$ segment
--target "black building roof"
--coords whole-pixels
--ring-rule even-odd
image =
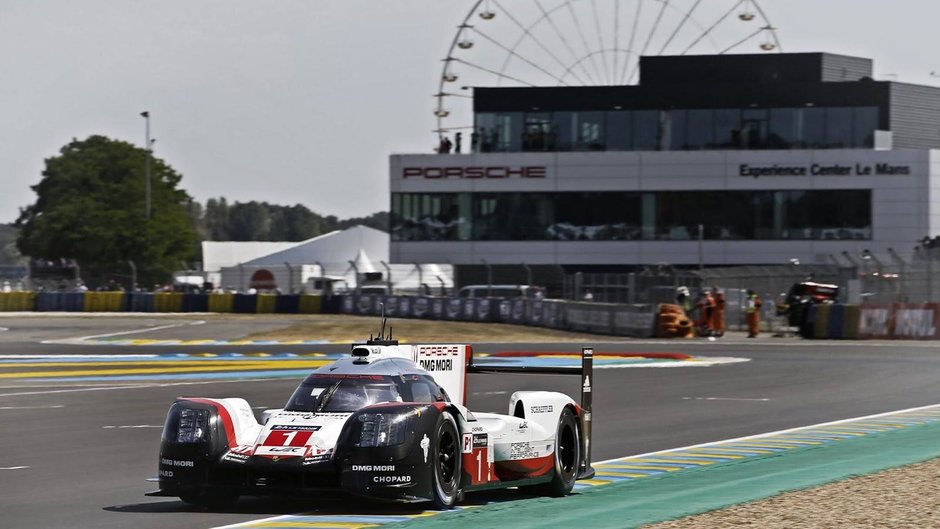
[[[871,59],[824,53],[804,53],[782,54],[770,54],[657,56],[641,57],[640,62],[641,84],[658,86],[679,83],[714,84],[738,84],[743,83],[756,84],[805,83],[859,81],[873,76],[873,64]]]

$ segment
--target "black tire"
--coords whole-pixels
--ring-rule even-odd
[[[580,434],[576,418],[571,408],[565,407],[559,418],[556,434],[555,453],[554,452],[555,466],[552,481],[541,487],[541,492],[548,495],[557,497],[569,494],[573,488],[578,475],[581,459],[581,451]]]
[[[219,508],[233,503],[237,501],[239,497],[238,492],[199,490],[180,494],[180,498],[184,503],[205,508]]]
[[[442,413],[434,433],[434,444],[432,478],[433,503],[435,508],[439,510],[451,509],[456,503],[460,492],[461,460],[462,456],[461,445],[456,424],[452,416],[447,413]]]

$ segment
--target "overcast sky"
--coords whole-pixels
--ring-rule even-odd
[[[39,181],[44,160],[73,138],[99,134],[143,145],[144,121],[139,112],[151,111],[155,153],[183,175],[182,187],[200,201],[223,195],[231,201],[257,200],[286,205],[300,203],[317,212],[346,218],[388,209],[388,154],[431,151],[435,142],[433,107],[441,65],[455,30],[474,0],[0,0],[0,222],[13,222],[20,208],[36,200],[29,187]],[[760,0],[787,51],[826,51],[875,58],[876,79],[895,74],[899,81],[938,85],[940,34],[940,2],[932,0]],[[502,0],[524,6],[529,0]]]

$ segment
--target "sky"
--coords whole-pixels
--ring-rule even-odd
[[[150,111],[155,153],[184,176],[180,186],[201,202],[221,195],[231,202],[256,200],[285,205],[301,204],[318,213],[347,218],[388,210],[388,156],[393,153],[430,153],[436,144],[434,108],[441,68],[457,27],[476,0],[0,0],[0,222],[14,222],[20,209],[36,201],[30,186],[39,182],[45,161],[71,140],[99,134],[143,146],[145,129],[141,111]],[[940,58],[935,52],[940,46],[940,2],[931,0],[759,0],[787,52],[824,51],[874,58],[876,78],[940,86]],[[501,0],[519,10],[532,9],[536,0]]]

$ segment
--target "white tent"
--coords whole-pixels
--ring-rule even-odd
[[[265,243],[287,245],[268,254],[258,255],[246,260],[232,263],[222,269],[221,286],[244,291],[253,286],[267,289],[272,282],[280,290],[286,292],[296,292],[309,287],[308,280],[316,278],[329,278],[337,283],[337,288],[355,289],[365,273],[382,273],[382,280],[370,280],[370,285],[386,285],[390,282],[396,291],[416,292],[431,289],[437,292],[442,285],[449,289],[453,287],[453,267],[449,265],[421,265],[420,273],[416,264],[388,264],[390,236],[383,231],[361,225],[344,230],[332,232],[297,243]],[[215,243],[220,244],[243,244],[239,243]],[[428,284],[426,289],[420,283]],[[262,283],[261,276],[267,278]]]
[[[207,272],[218,272],[224,267],[235,266],[240,263],[244,263],[258,258],[282,251],[302,243],[298,242],[220,241],[205,241],[201,243],[203,266],[203,270]]]
[[[356,270],[360,273],[374,272],[376,271],[375,267],[364,250],[360,249],[356,256],[352,261],[351,266],[354,264]]]
[[[361,252],[375,260],[388,262],[390,234],[370,227],[360,225],[345,230],[335,231],[298,243],[289,248],[253,259],[242,264],[246,266],[275,265],[282,265],[286,263],[293,265],[308,264],[322,264],[325,275],[343,275],[350,268],[349,261],[357,259]]]

